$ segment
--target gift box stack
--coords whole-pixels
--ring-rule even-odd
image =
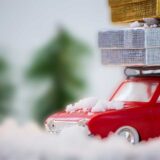
[[[160,10],[160,0],[108,0],[111,7],[112,19],[113,22],[129,23],[134,22],[134,28],[128,28],[116,30],[108,30],[103,32],[99,32],[99,47],[101,50],[102,59],[102,63],[106,65],[113,65],[136,66],[155,66],[160,65],[160,30],[159,26]],[[135,23],[134,21],[138,21]]]

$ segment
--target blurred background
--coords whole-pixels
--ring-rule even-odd
[[[106,0],[57,0],[0,0],[0,122],[8,117],[12,117],[22,123],[30,121],[35,121],[42,126],[44,121],[47,116],[59,110],[63,109],[66,105],[79,99],[85,97],[95,96],[99,98],[108,98],[117,86],[119,82],[123,79],[122,68],[118,67],[107,67],[101,65],[100,53],[98,49],[98,31],[99,31],[115,27],[110,21],[110,11]]]

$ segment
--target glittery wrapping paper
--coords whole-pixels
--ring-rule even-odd
[[[143,66],[146,65],[150,66],[159,65],[160,63],[160,48],[150,48],[146,49],[103,49],[101,50],[102,64],[107,65],[117,65],[130,66],[139,65]]]
[[[132,3],[136,3],[145,1],[147,0],[108,0],[109,4],[109,5],[113,7],[127,4]]]
[[[143,18],[160,18],[160,0],[138,0],[131,0],[130,3],[126,0],[122,0],[121,2],[117,0],[110,0],[111,8],[112,21],[115,22],[119,23],[122,22],[132,22],[138,20],[143,20]],[[118,5],[115,5],[116,4]]]
[[[153,48],[160,47],[160,28],[151,28],[147,29],[126,29],[114,30],[110,30],[103,32],[99,32],[98,38],[99,48],[103,48],[116,49],[120,48],[123,49],[136,49]]]

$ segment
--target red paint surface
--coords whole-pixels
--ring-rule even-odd
[[[93,115],[88,114],[88,112],[85,113],[81,111],[78,111],[71,113],[62,112],[51,115],[49,118],[52,118],[56,120],[74,121],[78,121],[84,118],[90,119],[89,120],[87,124],[90,131],[93,135],[100,135],[102,138],[108,136],[109,132],[114,132],[119,128],[123,126],[130,126],[135,128],[138,132],[141,140],[147,140],[150,138],[152,138],[160,136],[160,102],[157,102],[158,99],[160,95],[160,77],[141,77],[137,78],[135,77],[124,81],[118,88],[110,99],[111,101],[114,96],[119,90],[123,84],[123,83],[127,83],[128,81],[135,82],[155,82],[159,84],[150,101],[148,102],[124,102],[124,108],[120,110],[108,110],[104,112],[97,113],[91,114]]]

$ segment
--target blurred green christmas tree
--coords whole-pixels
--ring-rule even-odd
[[[12,108],[10,107],[12,106],[11,102],[13,90],[13,85],[11,85],[9,74],[9,67],[7,63],[4,58],[0,57],[0,121],[8,115],[12,114],[11,113]]]
[[[84,77],[85,67],[87,56],[89,52],[89,48],[85,44],[71,36],[68,32],[63,29],[60,29],[55,38],[51,39],[48,44],[39,51],[36,56],[29,70],[28,74],[30,78],[40,80],[47,78],[50,80],[50,88],[44,96],[40,98],[39,102],[36,106],[34,111],[36,119],[41,125],[47,116],[59,110],[63,109],[67,104],[72,102],[78,99],[83,92],[86,86]]]

